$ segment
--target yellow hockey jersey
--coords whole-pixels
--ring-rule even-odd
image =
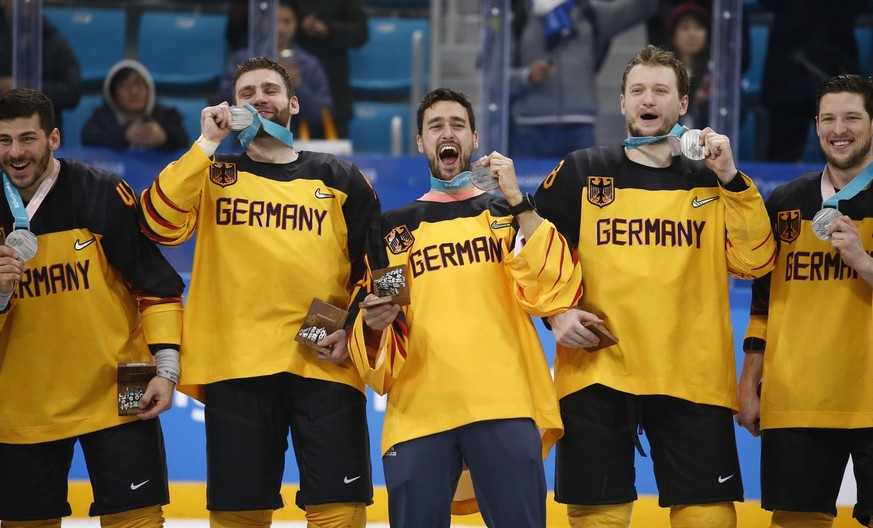
[[[182,308],[181,297],[184,283],[155,245],[139,232],[136,194],[126,183],[110,173],[70,160],[60,160],[61,168],[54,188],[49,192],[31,220],[30,229],[37,237],[39,246],[5,311],[0,314],[0,442],[20,444],[40,443],[81,435],[138,419],[118,416],[117,363],[152,361],[149,345],[169,345],[178,349],[181,337]],[[5,235],[11,231],[14,221],[6,200],[0,201],[0,220]]]
[[[294,341],[314,297],[344,309],[348,307],[353,286],[364,271],[363,250],[367,227],[381,210],[376,193],[356,166],[326,153],[300,152],[297,161],[285,164],[256,163],[245,155],[220,155],[210,160],[197,145],[163,170],[154,184],[142,194],[144,228],[155,241],[171,246],[183,243],[197,231],[192,272],[185,312],[180,390],[201,399],[200,388],[205,384],[228,379],[288,372],[305,377],[340,382],[363,389],[363,385],[354,368],[317,359],[316,352]]]
[[[542,183],[535,196],[541,214],[552,221],[578,251],[585,291],[580,308],[601,317],[620,343],[593,353],[557,346],[555,374],[559,398],[596,383],[627,393],[667,395],[699,403],[737,409],[735,364],[728,293],[728,275],[748,279],[763,275],[772,269],[775,249],[763,201],[752,181],[741,172],[725,189],[703,163],[676,156],[667,168],[648,167],[628,160],[621,145],[578,150],[568,155]]]
[[[776,266],[772,273],[754,282],[751,316],[744,344],[745,350],[764,350],[764,368],[761,405],[761,428],[815,427],[822,428],[873,428],[873,391],[868,390],[866,382],[873,378],[873,289],[851,267],[844,263],[830,242],[817,239],[812,229],[812,218],[822,208],[821,171],[805,175],[774,190],[766,202],[778,246]],[[859,230],[864,250],[873,255],[873,189],[868,188],[849,200],[840,200],[837,209],[851,218]]]
[[[517,255],[515,243],[518,227],[504,198],[475,191],[447,201],[443,193],[429,193],[424,198],[384,214],[372,227],[368,239],[368,269],[406,265],[411,302],[383,334],[383,343],[368,352],[362,316],[357,317],[349,344],[353,361],[366,382],[379,393],[388,395],[382,442],[383,454],[394,444],[485,420],[526,417],[532,418],[544,432],[544,457],[563,431],[551,373],[530,315],[547,316],[573,304],[580,297],[580,277],[569,247],[551,223],[543,222]]]

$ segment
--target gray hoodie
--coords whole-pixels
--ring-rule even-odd
[[[547,50],[543,27],[543,18],[531,12],[518,44],[519,67],[511,70],[511,116],[514,123],[525,125],[540,125],[594,123],[598,112],[596,81],[596,50],[615,35],[649,18],[657,10],[657,0],[580,0],[570,13],[576,29],[575,36],[565,39],[551,50]],[[528,83],[529,66],[536,60],[546,60],[552,64],[551,74],[543,83],[535,85]]]

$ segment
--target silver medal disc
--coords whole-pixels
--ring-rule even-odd
[[[492,176],[490,167],[486,167],[478,164],[476,164],[471,167],[471,182],[478,188],[484,191],[490,191],[499,188],[499,179]]]
[[[36,255],[38,248],[38,242],[36,236],[28,230],[24,229],[18,229],[11,232],[6,238],[5,245],[14,249],[19,253],[19,260],[26,262],[30,260]]]
[[[231,129],[235,131],[242,131],[249,127],[254,122],[254,116],[251,111],[244,107],[232,106],[229,108],[231,115]]]
[[[699,144],[699,139],[701,131],[696,129],[692,129],[684,133],[680,138],[680,149],[683,155],[692,160],[701,160],[705,158],[703,146]]]
[[[843,215],[840,211],[834,208],[824,208],[817,212],[813,218],[812,225],[813,230],[816,236],[822,240],[828,241],[831,237],[827,233],[831,225],[832,221]]]

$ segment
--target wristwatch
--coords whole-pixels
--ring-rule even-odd
[[[511,214],[517,217],[521,213],[527,211],[535,211],[536,205],[532,196],[528,193],[524,193],[522,199],[520,203],[514,206],[510,205],[509,209]]]

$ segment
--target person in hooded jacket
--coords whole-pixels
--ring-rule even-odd
[[[126,59],[115,64],[105,78],[103,87],[104,103],[96,108],[81,130],[81,141],[84,146],[95,146],[116,149],[149,149],[176,150],[189,146],[189,139],[183,121],[183,116],[176,108],[158,103],[154,82],[148,70],[139,62]]]

